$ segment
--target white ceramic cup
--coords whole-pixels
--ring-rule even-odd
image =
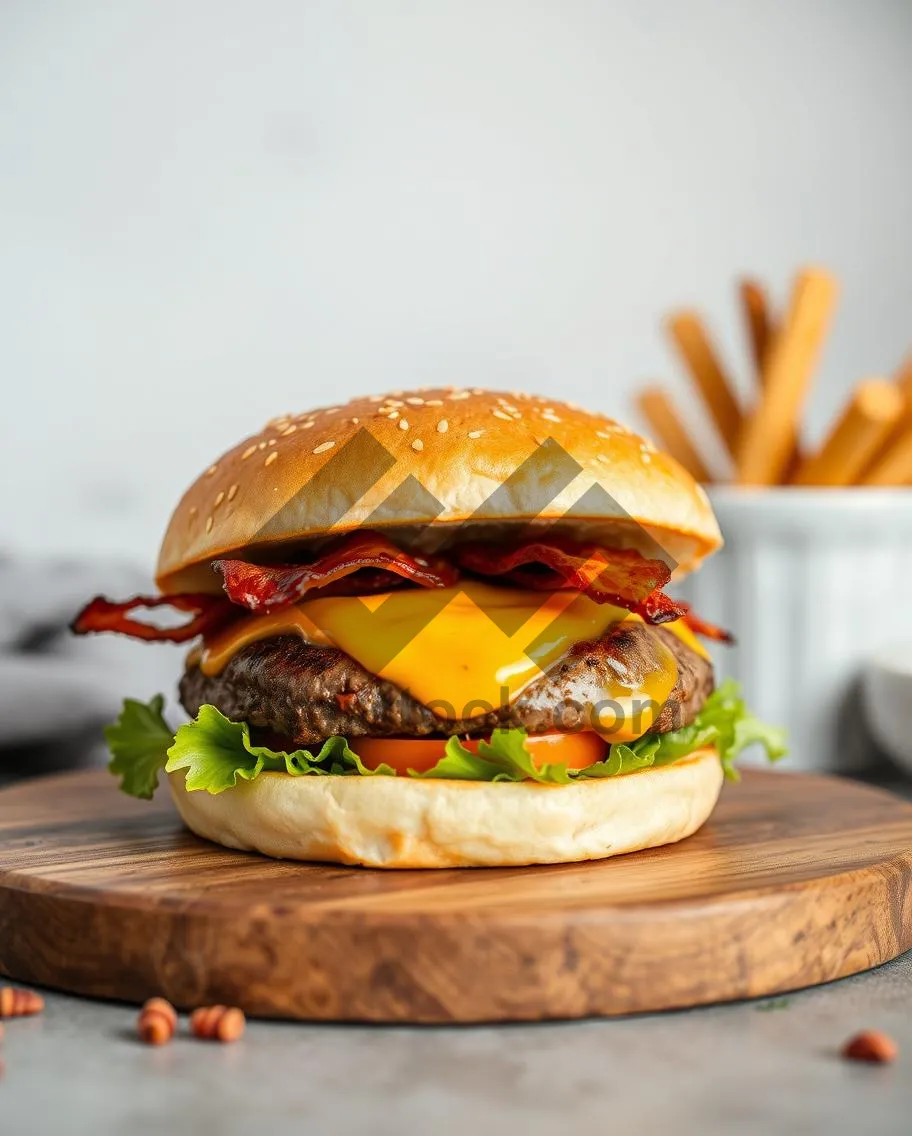
[[[859,680],[865,661],[885,645],[912,634],[912,491],[902,489],[744,488],[720,486],[708,490],[727,545],[673,590],[693,605],[697,614],[734,632],[737,646],[711,645],[719,681],[730,675],[740,680],[750,707],[764,720],[787,727],[790,737],[789,768],[855,772],[874,762],[875,749],[862,720]],[[761,759],[753,753],[746,763]]]
[[[877,652],[867,663],[862,680],[863,702],[867,721],[877,745],[898,765],[912,774],[912,639],[893,643]]]

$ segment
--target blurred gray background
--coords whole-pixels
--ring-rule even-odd
[[[912,184],[912,5],[904,0],[601,2],[594,0],[260,0],[0,0],[0,366],[4,389],[0,466],[4,484],[3,543],[24,553],[78,553],[150,564],[171,508],[185,485],[223,449],[275,413],[338,400],[356,392],[440,382],[525,386],[632,418],[628,393],[645,378],[668,378],[683,397],[688,389],[657,326],[660,314],[681,302],[703,307],[749,387],[734,295],[734,277],[747,268],[767,278],[780,302],[796,265],[820,261],[839,274],[845,289],[810,418],[818,432],[852,380],[895,367],[912,340],[912,266],[908,230]]]

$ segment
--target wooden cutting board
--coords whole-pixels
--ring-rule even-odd
[[[676,846],[585,864],[530,868],[392,872],[279,862],[220,849],[183,831],[165,792],[152,804],[123,797],[103,769],[31,782],[0,792],[0,971],[15,979],[88,995],[135,1001],[160,993],[182,1008],[223,1001],[260,1016],[359,1021],[470,1022],[625,1014],[769,995],[827,981],[879,965],[912,945],[912,806],[880,790],[819,776],[747,772],[740,784],[726,786],[715,816],[701,832]]]

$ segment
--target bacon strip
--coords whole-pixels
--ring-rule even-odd
[[[226,596],[193,593],[157,597],[137,596],[121,603],[95,596],[70,625],[74,633],[117,632],[142,640],[179,643],[212,634],[247,611],[262,612],[290,606],[318,588],[320,595],[371,594],[413,584],[428,588],[453,586],[459,578],[459,569],[443,558],[405,553],[383,535],[368,531],[349,534],[331,549],[306,565],[258,565],[235,559],[214,561],[212,566],[222,575]],[[569,589],[580,591],[599,603],[611,603],[636,613],[652,625],[683,619],[695,633],[725,643],[735,642],[729,632],[697,617],[686,604],[671,599],[661,589],[671,576],[663,560],[645,558],[633,550],[609,549],[563,538],[526,542],[507,550],[491,544],[466,544],[452,553],[459,565],[480,575],[501,577],[521,587],[546,591]],[[135,611],[168,607],[190,614],[188,621],[176,627],[162,628],[132,617]]]
[[[409,582],[428,588],[448,587],[455,583],[459,574],[451,564],[439,557],[415,556],[400,549],[387,538],[379,533],[364,531],[349,534],[334,547],[310,563],[302,565],[257,565],[241,560],[215,560],[212,566],[221,574],[226,594],[232,602],[255,612],[272,610],[294,604],[314,589],[320,589],[320,595],[345,594],[364,594],[387,590]],[[365,574],[348,582],[345,578],[365,570]]]
[[[681,606],[685,608],[685,612],[682,618],[685,624],[696,634],[702,637],[725,643],[729,645],[734,645],[736,640],[732,633],[697,616],[692,610],[690,605],[682,603]]]
[[[82,609],[71,624],[71,630],[77,634],[104,632],[116,632],[142,640],[182,643],[204,634],[210,634],[240,615],[224,597],[205,594],[183,594],[159,597],[135,596],[124,602],[115,602],[98,595]],[[131,613],[140,609],[153,609],[167,607],[191,614],[191,619],[179,626],[164,628],[132,618]]]
[[[607,548],[561,538],[544,541],[528,541],[507,551],[490,544],[469,544],[457,550],[456,557],[461,566],[478,574],[502,576],[520,586],[543,590],[573,589],[582,592],[598,603],[610,603],[637,613],[648,623],[658,624],[681,618],[685,612],[684,605],[672,600],[660,590],[670,580],[670,570],[663,560],[644,558],[637,550]]]

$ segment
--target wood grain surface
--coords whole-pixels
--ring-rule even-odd
[[[530,868],[395,872],[280,862],[220,849],[184,831],[166,794],[149,804],[122,796],[104,769],[28,782],[0,793],[0,971],[12,978],[88,995],[134,1001],[159,993],[183,1008],[220,1001],[241,1006],[252,1015],[306,1019],[442,1023],[614,1015],[773,994],[834,979],[880,964],[912,945],[912,806],[880,790],[820,776],[747,772],[740,784],[726,786],[716,814],[701,832],[678,845],[593,863]]]

